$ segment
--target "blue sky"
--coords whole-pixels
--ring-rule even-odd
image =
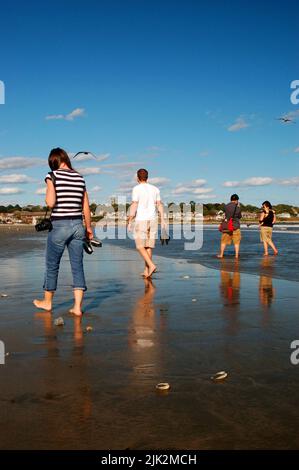
[[[298,25],[299,3],[293,0],[275,1],[174,1],[163,0],[57,1],[29,1],[11,1],[1,5],[1,51],[0,78],[5,84],[5,104],[0,106],[0,203],[43,203],[44,176],[47,171],[47,156],[51,148],[61,146],[71,153],[88,149],[98,156],[98,160],[77,161],[75,167],[85,174],[91,200],[104,203],[113,194],[128,194],[134,182],[134,174],[139,167],[147,167],[154,182],[159,184],[164,201],[222,202],[233,192],[237,192],[244,203],[260,204],[265,198],[277,203],[299,204],[299,106],[290,102],[290,83],[299,78],[298,57],[299,51]],[[298,122],[284,124],[274,118],[290,114]]]

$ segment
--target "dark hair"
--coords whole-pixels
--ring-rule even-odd
[[[233,201],[238,201],[239,200],[239,196],[237,194],[233,194],[230,199],[233,203]]]
[[[272,209],[272,204],[268,201],[267,200],[263,202],[262,205],[265,205],[267,208]]]
[[[140,181],[147,181],[148,177],[148,171],[145,169],[139,169],[137,172],[137,176]]]
[[[48,159],[48,164],[52,171],[58,170],[61,164],[64,163],[71,169],[73,169],[72,166],[70,159],[66,151],[61,148],[58,147],[51,150]]]

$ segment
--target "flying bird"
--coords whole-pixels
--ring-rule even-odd
[[[80,151],[76,153],[73,157],[74,160],[78,155],[84,154],[82,155],[91,155],[94,159],[98,159],[97,158],[92,152],[86,151]]]
[[[280,120],[283,123],[295,123],[295,122],[292,118],[281,116],[283,117],[276,118],[276,120]]]

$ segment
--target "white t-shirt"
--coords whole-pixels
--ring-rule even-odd
[[[136,217],[136,221],[153,220],[156,218],[156,203],[161,200],[160,195],[160,190],[156,187],[148,183],[140,183],[133,188],[132,195],[132,201],[138,203],[138,205]]]

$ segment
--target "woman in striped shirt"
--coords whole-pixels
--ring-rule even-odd
[[[73,279],[74,305],[70,312],[78,316],[82,316],[82,305],[84,293],[86,286],[83,265],[83,243],[85,238],[92,239],[91,216],[89,206],[89,201],[84,179],[80,174],[73,169],[67,153],[61,147],[51,150],[48,161],[53,174],[46,175],[45,181],[47,185],[46,196],[46,203],[52,210],[51,219],[53,228],[48,234],[46,254],[46,270],[44,284],[44,300],[34,300],[34,306],[48,311],[52,311],[52,300],[57,287],[57,283],[60,261],[66,246],[68,249]],[[85,221],[85,228],[83,224],[83,214]]]

